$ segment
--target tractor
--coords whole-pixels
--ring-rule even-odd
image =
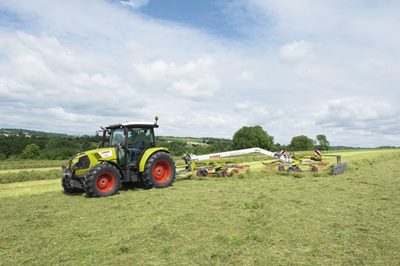
[[[63,165],[62,186],[66,194],[81,193],[85,192],[88,197],[99,197],[110,196],[116,194],[124,184],[140,182],[146,188],[164,188],[169,186],[174,182],[175,176],[175,163],[171,157],[167,148],[160,147],[156,147],[154,128],[160,127],[157,125],[158,117],[155,117],[155,123],[144,123],[126,122],[108,126],[95,133],[102,133],[102,140],[97,149],[79,153],[74,156],[69,160],[68,165]]]

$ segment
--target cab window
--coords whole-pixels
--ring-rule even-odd
[[[130,128],[128,132],[128,137],[127,144],[129,148],[134,148],[141,149],[150,147],[153,145],[154,141],[152,132],[150,128]]]
[[[123,129],[117,129],[113,131],[110,138],[110,147],[113,147],[121,143],[122,144],[124,143],[125,139],[125,134]]]

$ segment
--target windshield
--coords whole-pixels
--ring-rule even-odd
[[[127,143],[129,148],[137,148],[141,149],[150,147],[154,145],[154,136],[151,128],[130,128],[128,132],[128,138]]]
[[[125,134],[123,129],[116,129],[112,131],[110,139],[110,147],[116,146],[117,145],[121,143],[122,144],[124,143],[125,139]]]

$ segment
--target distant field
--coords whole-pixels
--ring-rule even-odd
[[[368,159],[372,157],[374,157],[386,155],[391,153],[395,154],[399,152],[400,150],[400,149],[363,149],[361,150],[344,150],[330,151],[326,153],[329,154],[341,154],[344,159],[348,161],[359,160],[364,159]]]
[[[193,142],[202,143],[203,142],[203,138],[199,138],[185,137],[177,137],[165,136],[160,136],[159,139],[167,141],[176,141],[189,142]]]
[[[399,150],[372,151],[348,152],[343,156],[350,161],[349,169],[344,175],[318,177],[311,175],[284,176],[263,171],[255,171],[230,178],[178,179],[172,187],[160,190],[126,189],[115,196],[106,198],[87,198],[82,195],[68,196],[62,193],[59,179],[0,184],[0,220],[0,264],[8,265],[23,264],[55,264],[74,265],[78,264],[181,265],[266,265],[299,264],[396,265],[400,264],[400,201]]]

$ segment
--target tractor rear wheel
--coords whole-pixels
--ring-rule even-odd
[[[158,188],[164,188],[170,186],[174,182],[175,178],[175,164],[173,160],[169,154],[165,152],[156,152],[150,156],[146,163],[142,178],[144,184],[148,189],[153,187]]]
[[[110,196],[116,194],[119,190],[121,186],[121,175],[118,169],[112,165],[107,163],[102,163],[93,167],[89,172],[85,179],[85,191],[87,196],[94,197],[101,197]]]

